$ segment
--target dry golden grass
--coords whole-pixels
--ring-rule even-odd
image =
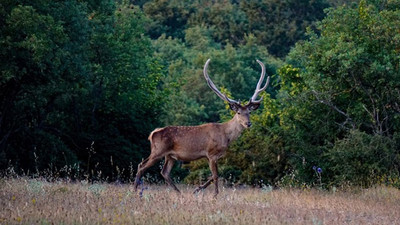
[[[183,193],[180,197],[166,186],[150,186],[142,192],[142,196],[134,191],[131,185],[68,183],[63,182],[51,183],[40,180],[18,178],[20,179],[6,179],[0,180],[0,224],[169,224],[400,224],[400,191],[394,188],[380,187],[364,190],[332,193],[327,191],[307,190],[275,190],[246,188],[242,189],[222,188],[217,199],[212,199],[213,187],[197,195],[192,194],[194,187],[190,186],[179,186]]]

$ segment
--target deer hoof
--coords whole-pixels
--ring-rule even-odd
[[[195,194],[202,190],[202,189],[203,188],[199,187],[195,189],[193,193],[194,194]]]

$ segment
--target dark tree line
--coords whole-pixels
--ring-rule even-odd
[[[227,121],[231,117],[228,107],[208,88],[202,75],[202,67],[208,58],[212,59],[209,72],[216,84],[228,96],[245,101],[252,95],[260,72],[255,59],[259,59],[266,64],[268,74],[272,76],[272,83],[265,94],[262,108],[252,116],[254,126],[232,145],[228,154],[221,162],[220,173],[229,184],[245,183],[256,185],[324,186],[352,184],[368,186],[378,183],[400,186],[399,172],[400,158],[400,103],[399,35],[400,5],[399,1],[371,0],[366,1],[320,0],[312,1],[272,0],[232,1],[228,0],[206,1],[201,0],[181,1],[148,0],[139,1],[91,0],[85,1],[71,0],[49,1],[0,0],[0,168],[4,173],[11,168],[19,174],[50,174],[54,176],[113,180],[129,180],[135,174],[137,164],[149,154],[148,134],[156,127],[167,125],[195,125],[207,122]],[[199,161],[173,169],[176,176],[190,183],[208,176],[209,171],[206,162]],[[157,179],[159,169],[155,166],[150,174]]]
[[[84,174],[91,176],[101,170],[105,178],[116,179],[117,170],[126,175],[129,166],[140,161],[145,148],[147,135],[156,125],[163,97],[163,93],[157,89],[161,75],[160,66],[152,55],[152,48],[150,39],[143,35],[145,17],[137,7],[117,4],[113,1],[88,2],[78,1],[3,1],[1,8],[1,68],[0,91],[1,101],[0,130],[1,142],[0,149],[2,170],[12,166],[19,171],[31,172],[44,170],[59,171],[66,165],[74,168],[74,172],[80,176]]]

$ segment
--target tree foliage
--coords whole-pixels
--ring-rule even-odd
[[[72,1],[41,1],[33,4],[29,2],[11,2],[3,8],[5,16],[1,30],[1,102],[0,133],[2,138],[0,152],[4,157],[0,167],[14,166],[20,170],[29,171],[49,169],[58,171],[65,165],[73,166],[90,176],[92,171],[102,171],[104,176],[114,179],[115,169],[128,171],[131,164],[140,160],[144,151],[148,144],[144,141],[151,130],[158,123],[155,119],[159,113],[162,95],[157,88],[161,75],[160,66],[152,55],[150,38],[143,36],[145,18],[138,8],[124,4],[118,5],[111,1],[103,1],[93,9],[89,7],[91,3]],[[76,171],[79,176],[83,172]]]
[[[355,171],[366,170],[366,174],[380,176],[391,173],[398,174],[399,169],[397,141],[396,137],[399,131],[399,112],[396,106],[400,96],[397,92],[399,81],[398,33],[394,30],[398,29],[399,10],[389,5],[386,7],[361,1],[357,7],[349,7],[345,6],[328,10],[327,17],[317,25],[320,35],[310,32],[308,41],[298,44],[289,55],[288,62],[300,68],[294,77],[299,81],[293,83],[290,88],[293,92],[299,87],[304,90],[296,96],[283,92],[284,111],[292,109],[291,105],[296,106],[294,110],[287,114],[286,121],[291,124],[291,129],[295,129],[296,144],[289,151],[296,156],[291,159],[293,167],[299,171],[303,181],[315,179],[314,173],[310,168],[314,165],[325,166],[326,184],[353,183],[369,185],[366,175],[360,175]],[[361,165],[351,160],[353,153],[359,151]],[[340,160],[353,165],[347,165],[355,170],[343,169],[338,164]],[[283,83],[288,71],[280,70]],[[369,150],[365,147],[373,142],[378,142]],[[338,160],[338,153],[347,158]],[[385,157],[392,157],[392,162],[385,161]],[[373,155],[377,162],[367,159]]]
[[[185,30],[197,26],[201,26],[210,31],[212,40],[223,45],[230,44],[234,46],[245,44],[247,40],[247,36],[253,35],[258,44],[267,47],[268,51],[274,56],[283,57],[287,54],[289,50],[297,41],[305,38],[304,32],[308,26],[312,26],[317,21],[324,17],[323,9],[329,6],[325,0],[309,1],[301,1],[287,0],[283,1],[273,0],[255,0],[242,2],[221,0],[209,2],[204,0],[196,1],[180,1],[176,0],[170,1],[158,0],[156,1],[148,1],[143,7],[145,13],[152,21],[148,28],[148,32],[154,39],[164,34],[168,37],[183,39],[185,38]]]
[[[299,1],[288,0],[212,1],[142,0],[138,1],[90,0],[83,1],[71,0],[54,1],[0,0],[0,169],[14,168],[20,174],[51,172],[57,176],[84,177],[94,179],[127,180],[134,175],[137,164],[150,153],[147,136],[155,127],[170,125],[196,125],[208,122],[221,122],[229,120],[232,116],[228,106],[211,91],[204,80],[202,71],[205,61],[210,57],[209,74],[218,87],[230,97],[246,102],[253,93],[260,73],[256,59],[263,61],[272,80],[264,96],[262,107],[252,115],[253,127],[245,132],[229,149],[226,157],[221,160],[219,172],[228,184],[311,186],[316,185],[323,187],[352,184],[364,186],[383,183],[400,186],[397,178],[400,172],[400,68],[399,48],[400,44],[400,1],[355,0],[327,0]],[[173,173],[188,182],[195,183],[208,176],[209,170],[205,160],[174,168]],[[159,174],[156,167],[151,174]]]
[[[224,163],[241,172],[236,180],[259,186],[261,181],[272,184],[297,186],[308,185],[328,186],[351,184],[369,186],[384,178],[383,183],[399,184],[387,179],[398,176],[400,168],[398,144],[399,122],[397,104],[400,95],[397,90],[399,86],[398,28],[399,12],[394,3],[388,5],[362,2],[357,6],[344,6],[328,10],[326,18],[317,24],[317,32],[309,31],[309,39],[296,45],[287,58],[287,64],[278,69],[273,88],[277,91],[276,95],[266,95],[262,111],[253,116],[254,127],[243,135],[232,147]],[[314,168],[321,168],[321,174]]]

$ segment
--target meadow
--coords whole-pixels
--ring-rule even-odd
[[[334,191],[323,191],[315,189],[273,189],[269,187],[259,188],[242,187],[238,188],[229,188],[220,186],[220,193],[216,199],[213,198],[213,188],[208,189],[196,195],[191,193],[195,187],[188,185],[178,185],[183,194],[178,195],[165,185],[142,185],[139,191],[135,193],[131,184],[115,184],[61,181],[49,182],[41,179],[23,178],[2,178],[0,182],[0,224],[400,224],[400,190],[388,187],[376,187],[368,189],[357,189]]]

